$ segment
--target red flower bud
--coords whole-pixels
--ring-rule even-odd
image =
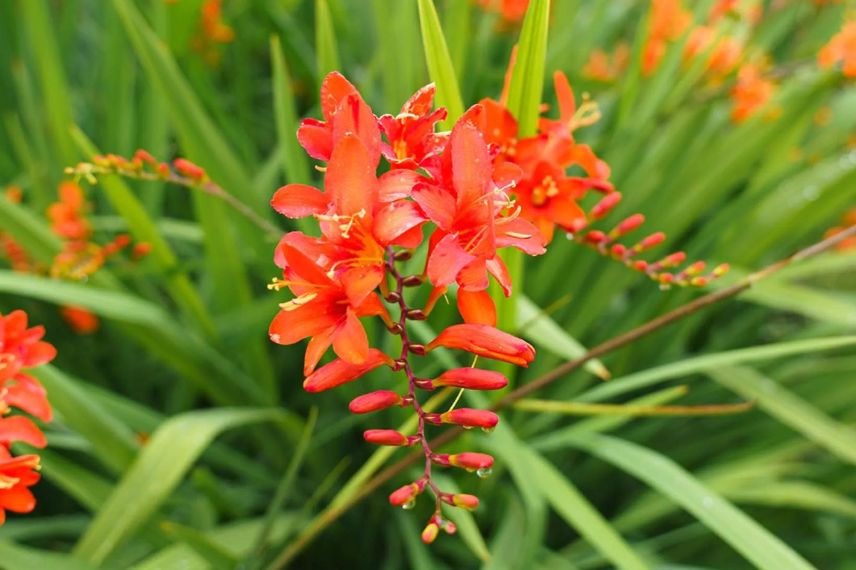
[[[421,533],[421,537],[422,541],[426,544],[430,544],[434,542],[439,532],[439,526],[432,520],[425,528]]]
[[[466,408],[458,408],[439,415],[441,422],[460,425],[466,427],[479,427],[487,429],[493,429],[499,421],[498,417],[495,413],[485,410]]]
[[[586,242],[593,244],[598,244],[603,242],[607,240],[607,236],[604,232],[597,230],[592,230],[587,233],[584,238]]]
[[[352,413],[361,414],[368,413],[376,411],[400,404],[402,400],[401,396],[395,392],[386,390],[379,390],[356,397],[349,403],[349,409]]]
[[[446,371],[433,381],[434,387],[443,386],[454,387],[477,390],[494,390],[503,388],[508,384],[508,380],[501,373],[494,371],[484,370],[476,368],[459,368]]]
[[[434,454],[431,458],[434,462],[440,465],[449,466],[449,465],[463,468],[471,471],[480,470],[486,470],[492,467],[494,460],[492,456],[486,454],[474,452],[465,452],[457,454]]]
[[[638,252],[646,250],[654,247],[658,245],[664,241],[666,236],[663,232],[656,232],[656,233],[649,235],[636,245],[635,245],[633,249]]]
[[[630,216],[619,223],[613,231],[616,236],[624,235],[636,229],[644,223],[645,217],[641,214],[636,213]]]
[[[535,354],[534,348],[528,343],[521,339],[488,325],[476,324],[459,324],[448,327],[428,345],[428,349],[432,350],[438,347],[455,348],[488,358],[495,359],[526,367],[534,360]]]
[[[408,446],[418,441],[418,436],[406,436],[395,430],[389,429],[371,429],[364,431],[363,437],[366,442],[379,445],[400,446]]]
[[[479,506],[479,500],[476,496],[468,494],[455,494],[453,495],[447,495],[443,497],[443,500],[449,504],[468,510],[473,510]]]
[[[178,172],[182,175],[192,179],[196,181],[200,181],[205,178],[207,175],[204,169],[190,161],[183,158],[178,158],[173,161],[173,164]]]
[[[728,263],[724,263],[719,265],[713,270],[712,274],[716,277],[720,277],[724,275],[729,271],[730,267]]]
[[[617,192],[612,192],[603,197],[591,210],[590,213],[591,218],[595,220],[602,218],[618,204],[622,197],[621,193]]]
[[[401,487],[389,495],[389,501],[392,506],[401,506],[409,503],[416,498],[419,494],[423,492],[427,482],[424,478],[421,480]]]
[[[684,251],[680,251],[671,254],[662,259],[657,263],[662,267],[674,267],[681,264],[685,261],[687,256]]]

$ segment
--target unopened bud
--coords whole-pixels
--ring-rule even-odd
[[[458,368],[449,370],[443,373],[433,381],[433,386],[442,386],[453,387],[477,390],[495,390],[503,388],[508,384],[507,378],[499,372],[474,368]]]
[[[418,355],[416,356],[421,356],[426,354],[426,349],[424,345],[420,344],[409,344],[409,351],[413,354]]]
[[[423,492],[427,481],[423,479],[421,480],[401,487],[389,495],[389,501],[392,506],[401,506],[407,504],[415,499],[419,494]]]
[[[656,233],[649,235],[636,245],[634,246],[634,250],[638,252],[646,250],[654,247],[665,241],[665,234],[662,232],[656,232]]]
[[[399,293],[395,291],[390,291],[392,292],[387,293],[385,297],[386,300],[391,303],[397,303],[401,298]]]
[[[398,252],[394,256],[395,261],[405,261],[409,260],[412,256],[412,250],[403,250]]]
[[[419,436],[406,436],[395,430],[389,429],[371,429],[364,431],[363,437],[365,441],[372,444],[394,446],[409,446],[419,440]]]
[[[403,278],[401,282],[403,286],[408,287],[415,287],[421,285],[424,281],[424,277],[420,275],[411,275]]]
[[[723,263],[714,268],[712,274],[716,277],[720,277],[724,275],[729,271],[730,267],[728,263]]]
[[[491,468],[493,464],[494,460],[492,456],[486,454],[475,452],[465,452],[456,454],[434,454],[430,457],[436,464],[447,466],[454,466],[463,468],[472,471]]]
[[[686,256],[685,252],[680,251],[671,254],[667,256],[661,260],[657,263],[660,267],[674,267],[679,265],[686,260]]]
[[[205,170],[199,166],[192,162],[183,158],[178,158],[173,161],[173,164],[178,172],[182,175],[192,179],[197,182],[202,180],[207,177]]]
[[[687,267],[684,271],[685,274],[689,276],[694,276],[700,274],[705,268],[707,264],[703,261],[696,261]]]
[[[422,541],[426,544],[430,544],[434,542],[439,532],[439,527],[436,523],[432,521],[425,528],[422,532],[421,537]]]
[[[368,413],[388,408],[402,403],[402,397],[395,392],[387,390],[379,390],[356,397],[349,403],[349,409],[352,413],[361,414]]]
[[[459,408],[440,414],[440,420],[444,423],[456,424],[466,427],[479,427],[487,429],[493,429],[497,424],[499,420],[498,416],[493,412],[485,410],[466,408]]]
[[[613,192],[608,194],[603,198],[591,209],[590,214],[591,218],[595,220],[602,218],[618,204],[622,197],[622,195],[618,192]]]
[[[627,252],[627,247],[620,243],[616,243],[611,246],[610,250],[612,255],[617,258],[623,258]]]
[[[450,496],[446,502],[455,506],[469,510],[473,510],[477,508],[479,504],[479,500],[476,496],[468,494],[455,494]]]
[[[426,314],[422,310],[418,309],[411,309],[406,312],[406,318],[410,320],[414,320],[418,321],[426,319]]]
[[[690,283],[692,286],[701,287],[706,286],[710,280],[706,277],[702,276],[696,276],[691,279]]]
[[[619,223],[611,233],[611,235],[618,236],[624,235],[633,231],[642,225],[646,218],[641,214],[637,213],[630,216]]]
[[[585,241],[592,244],[599,244],[607,241],[607,237],[605,233],[601,231],[597,230],[592,230],[587,233],[584,237]]]

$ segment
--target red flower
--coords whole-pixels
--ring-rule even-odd
[[[35,498],[29,489],[39,481],[40,475],[36,472],[39,468],[39,457],[35,455],[26,455],[18,457],[12,457],[8,449],[0,445],[0,526],[4,523],[6,518],[5,511],[9,511],[17,513],[28,513],[34,509],[36,502]]]
[[[329,161],[337,142],[347,134],[353,134],[363,142],[369,153],[371,165],[376,165],[380,154],[380,144],[379,129],[376,118],[355,87],[339,73],[334,71],[325,76],[321,89],[321,108],[325,121],[308,118],[303,120],[297,134],[299,142],[311,157],[324,161]]]
[[[349,405],[349,410],[353,413],[361,414],[368,413],[384,409],[401,404],[403,400],[401,396],[395,392],[387,390],[378,390],[357,397],[352,400]]]
[[[448,370],[432,381],[432,387],[442,386],[478,390],[495,390],[503,388],[508,384],[507,378],[500,373],[495,371],[485,370],[470,367],[472,368],[460,368]]]
[[[404,168],[417,168],[424,162],[440,153],[445,145],[445,136],[434,132],[436,124],[446,118],[447,113],[444,107],[431,112],[435,91],[435,84],[430,84],[415,92],[402,107],[398,116],[384,115],[379,118],[379,124],[388,142],[382,143],[382,152],[391,165]]]
[[[87,205],[81,188],[77,183],[70,181],[64,181],[58,186],[59,200],[48,207],[47,214],[50,221],[52,230],[61,238],[72,240],[87,240],[92,232],[88,220],[83,216]]]
[[[842,72],[847,77],[856,77],[856,19],[845,22],[840,32],[833,36],[827,44],[822,48],[818,54],[818,62],[821,68],[828,68],[839,62],[843,63]]]

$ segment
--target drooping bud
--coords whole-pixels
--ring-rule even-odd
[[[389,495],[389,501],[392,506],[402,506],[411,503],[420,494],[424,491],[427,481],[426,479],[420,479],[420,480],[401,487]]]
[[[621,192],[612,192],[603,197],[590,211],[590,215],[593,220],[597,220],[602,218],[607,214],[619,203],[622,198]]]
[[[474,368],[458,368],[444,371],[440,376],[433,380],[433,385],[436,387],[440,386],[453,387],[477,390],[495,390],[503,388],[508,384],[507,378],[499,372]]]
[[[497,425],[499,418],[495,413],[485,410],[466,408],[458,408],[444,413],[426,414],[425,420],[435,424],[439,424],[444,423],[460,425],[464,427],[479,427],[487,429],[492,429]]]
[[[419,440],[419,436],[406,436],[395,430],[391,429],[371,429],[364,431],[363,437],[366,442],[379,445],[398,446],[409,446]]]
[[[387,390],[378,390],[357,397],[352,400],[349,405],[349,409],[352,413],[361,414],[368,413],[384,409],[393,406],[401,404],[402,398],[398,393]]]
[[[479,504],[479,500],[475,495],[467,494],[452,494],[441,497],[448,504],[469,510],[473,510],[477,508]]]
[[[434,542],[439,532],[439,527],[432,519],[424,529],[421,534],[422,541],[426,544],[430,544]]]
[[[494,459],[491,455],[475,452],[465,452],[456,454],[435,454],[431,456],[432,461],[440,465],[460,467],[470,471],[491,469]]]
[[[523,340],[491,326],[478,324],[460,324],[450,326],[440,333],[428,346],[429,351],[438,347],[455,348],[488,358],[499,360],[525,367],[534,360],[535,354],[534,348],[530,344]]]
[[[658,245],[664,241],[666,237],[663,232],[657,232],[650,235],[645,238],[633,247],[634,251],[639,252],[647,250],[652,248]]]
[[[636,213],[630,216],[618,224],[610,234],[611,237],[617,237],[622,236],[633,231],[642,225],[646,218],[641,214]]]
[[[584,237],[585,241],[592,244],[599,244],[604,242],[608,239],[605,233],[601,231],[597,230],[592,230],[587,233]]]

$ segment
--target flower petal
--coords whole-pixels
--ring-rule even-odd
[[[486,290],[478,291],[470,291],[462,288],[458,290],[457,303],[458,309],[465,322],[469,323],[496,326],[497,318],[496,307],[490,295]]]
[[[326,211],[330,201],[329,197],[315,187],[302,184],[289,184],[280,188],[274,195],[271,201],[271,205],[275,211],[289,218],[302,218],[314,214],[320,214]]]
[[[318,369],[311,375],[305,379],[303,386],[307,392],[318,392],[330,389],[355,380],[364,374],[384,364],[388,365],[392,363],[392,359],[379,350],[371,348],[363,364],[358,365],[352,364],[340,359],[334,360]]]

